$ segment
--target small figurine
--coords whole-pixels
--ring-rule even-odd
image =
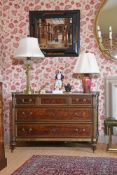
[[[55,76],[55,81],[56,79],[55,84],[55,90],[61,90],[62,89],[64,76],[62,72],[61,71],[57,71],[56,75]]]
[[[69,82],[68,84],[64,86],[66,91],[66,92],[70,92],[72,87]]]

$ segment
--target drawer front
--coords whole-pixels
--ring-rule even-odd
[[[21,105],[32,105],[36,104],[36,98],[34,96],[30,96],[24,95],[25,96],[21,95],[23,96],[17,96],[16,99],[16,104]]]
[[[92,96],[84,96],[86,95],[80,96],[81,95],[77,96],[71,96],[71,103],[74,104],[82,104],[87,105],[85,104],[92,105]]]
[[[69,114],[68,114],[71,119],[81,121],[92,121],[93,115],[93,111],[92,110],[94,109],[86,107],[85,108],[79,107],[81,108],[75,108],[71,107],[73,108],[69,108]]]
[[[68,103],[67,100],[68,98],[66,96],[62,96],[58,95],[60,96],[42,96],[40,100],[42,101],[40,103],[43,105],[52,105],[50,104],[55,105],[66,105]]]
[[[92,119],[92,109],[90,108],[17,108],[16,111],[16,120],[20,122],[21,121],[50,121],[80,121],[91,121]]]
[[[21,138],[31,137],[49,138],[81,138],[87,138],[87,137],[91,138],[92,134],[92,125],[90,124],[58,124],[18,124],[17,127],[17,137],[23,137]]]

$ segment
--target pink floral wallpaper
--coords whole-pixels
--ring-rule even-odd
[[[10,110],[11,96],[12,92],[17,91],[23,91],[25,87],[25,74],[24,65],[19,61],[15,61],[15,51],[18,46],[20,39],[25,36],[29,35],[29,10],[72,10],[79,9],[81,14],[80,26],[81,24],[80,35],[81,45],[80,52],[90,51],[95,53],[100,70],[100,74],[97,79],[93,79],[92,90],[100,91],[99,102],[99,133],[103,135],[103,123],[105,116],[105,107],[104,109],[105,101],[105,96],[104,98],[105,89],[104,80],[106,75],[112,75],[117,73],[117,67],[115,62],[105,58],[100,51],[95,40],[94,29],[95,24],[96,14],[103,0],[40,0],[1,0],[0,5],[0,18],[2,19],[0,22],[0,53],[1,51],[0,60],[1,64],[0,75],[0,80],[3,81],[3,86],[4,108],[4,119],[5,139],[6,143],[9,142],[10,129],[10,116],[9,114]],[[52,90],[54,86],[55,76],[56,70],[61,69],[64,73],[64,83],[69,83],[73,86],[73,90],[82,90],[81,81],[72,77],[73,69],[77,59],[77,57],[49,57],[39,62],[34,62],[33,67],[31,78],[32,87],[36,92],[42,88],[48,90]]]

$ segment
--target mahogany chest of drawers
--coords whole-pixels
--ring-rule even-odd
[[[99,92],[94,92],[92,93],[76,93],[54,94],[34,94],[28,95],[17,93],[12,93],[12,108],[11,131],[11,148],[13,149],[17,142],[20,141],[69,141],[84,142],[88,142],[92,145],[93,149],[95,149],[98,137],[98,98]]]

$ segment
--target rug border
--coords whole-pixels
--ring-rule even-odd
[[[78,157],[82,158],[80,157],[87,158],[99,158],[104,159],[102,158],[113,159],[117,159],[116,157],[110,157],[102,156],[104,157],[98,156],[78,156],[64,155],[42,155],[44,154],[40,155],[34,155],[36,154],[33,155],[21,165],[13,172],[11,172],[13,173],[9,175],[13,175],[15,173],[23,166],[34,157],[39,156],[50,156],[50,157],[54,156],[55,158],[55,156],[60,157],[77,157],[78,159]]]

